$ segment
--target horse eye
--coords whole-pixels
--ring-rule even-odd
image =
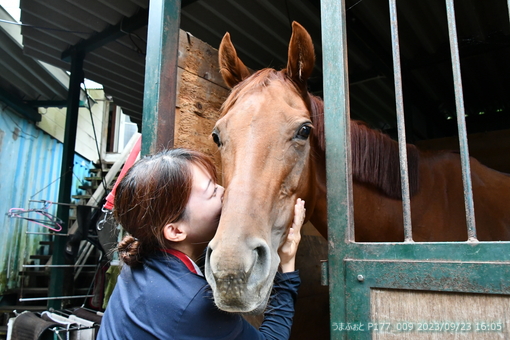
[[[215,131],[212,132],[212,137],[215,144],[219,147],[221,144],[221,143],[218,133]]]
[[[309,136],[311,132],[311,126],[306,125],[302,125],[304,126],[301,126],[296,135],[297,138],[302,139],[307,139]]]

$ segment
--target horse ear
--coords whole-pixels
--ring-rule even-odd
[[[230,34],[227,32],[224,36],[220,44],[219,51],[219,61],[220,71],[225,82],[230,88],[232,88],[246,78],[250,76],[250,71],[238,57],[235,49],[232,43],[230,38]]]
[[[312,40],[305,28],[295,21],[292,24],[292,34],[289,45],[288,55],[287,74],[299,85],[304,86],[307,80],[311,75],[314,67],[315,61],[314,49]]]

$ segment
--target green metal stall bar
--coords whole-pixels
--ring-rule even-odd
[[[153,153],[161,149],[173,147],[174,142],[177,74],[177,67],[181,0],[150,0],[149,15],[144,96],[142,127],[142,155]]]

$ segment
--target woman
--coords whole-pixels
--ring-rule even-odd
[[[280,340],[289,338],[294,312],[294,305],[300,280],[294,266],[295,257],[300,238],[300,230],[304,217],[304,202],[298,199],[295,208],[295,218],[286,241],[280,250],[281,272],[277,273],[274,283],[274,294],[271,298],[261,327],[257,330],[239,315],[227,313],[217,309],[213,302],[211,290],[203,276],[200,265],[206,245],[212,239],[217,228],[221,211],[224,188],[216,183],[216,170],[210,159],[202,153],[183,149],[172,149],[142,159],[128,171],[117,187],[114,208],[114,214],[117,220],[129,234],[118,245],[119,256],[126,265],[122,270],[102,321],[98,340],[139,339],[276,339]]]

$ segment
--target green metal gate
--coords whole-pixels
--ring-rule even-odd
[[[410,338],[453,338],[460,335],[475,339],[485,338],[510,337],[507,318],[510,313],[510,242],[476,242],[476,229],[474,225],[474,211],[471,187],[459,61],[455,23],[455,14],[453,0],[446,0],[455,88],[459,135],[463,172],[469,241],[464,242],[412,243],[407,175],[407,168],[402,170],[402,178],[405,236],[406,241],[401,243],[355,243],[352,209],[352,184],[350,175],[348,74],[347,70],[346,19],[345,0],[321,0],[323,47],[324,86],[328,195],[329,241],[328,277],[330,293],[331,339]],[[406,294],[421,294],[427,298],[422,291],[467,293],[454,295],[443,294],[446,305],[452,296],[477,302],[480,294],[502,298],[503,314],[482,317],[446,320],[442,315],[425,318],[405,318],[398,320],[387,318],[379,312],[377,304],[383,306],[386,298],[404,299]],[[405,141],[398,41],[396,6],[395,0],[389,0],[392,37],[399,140]],[[405,142],[400,142],[401,156],[405,164]],[[463,315],[460,309],[457,315]]]

